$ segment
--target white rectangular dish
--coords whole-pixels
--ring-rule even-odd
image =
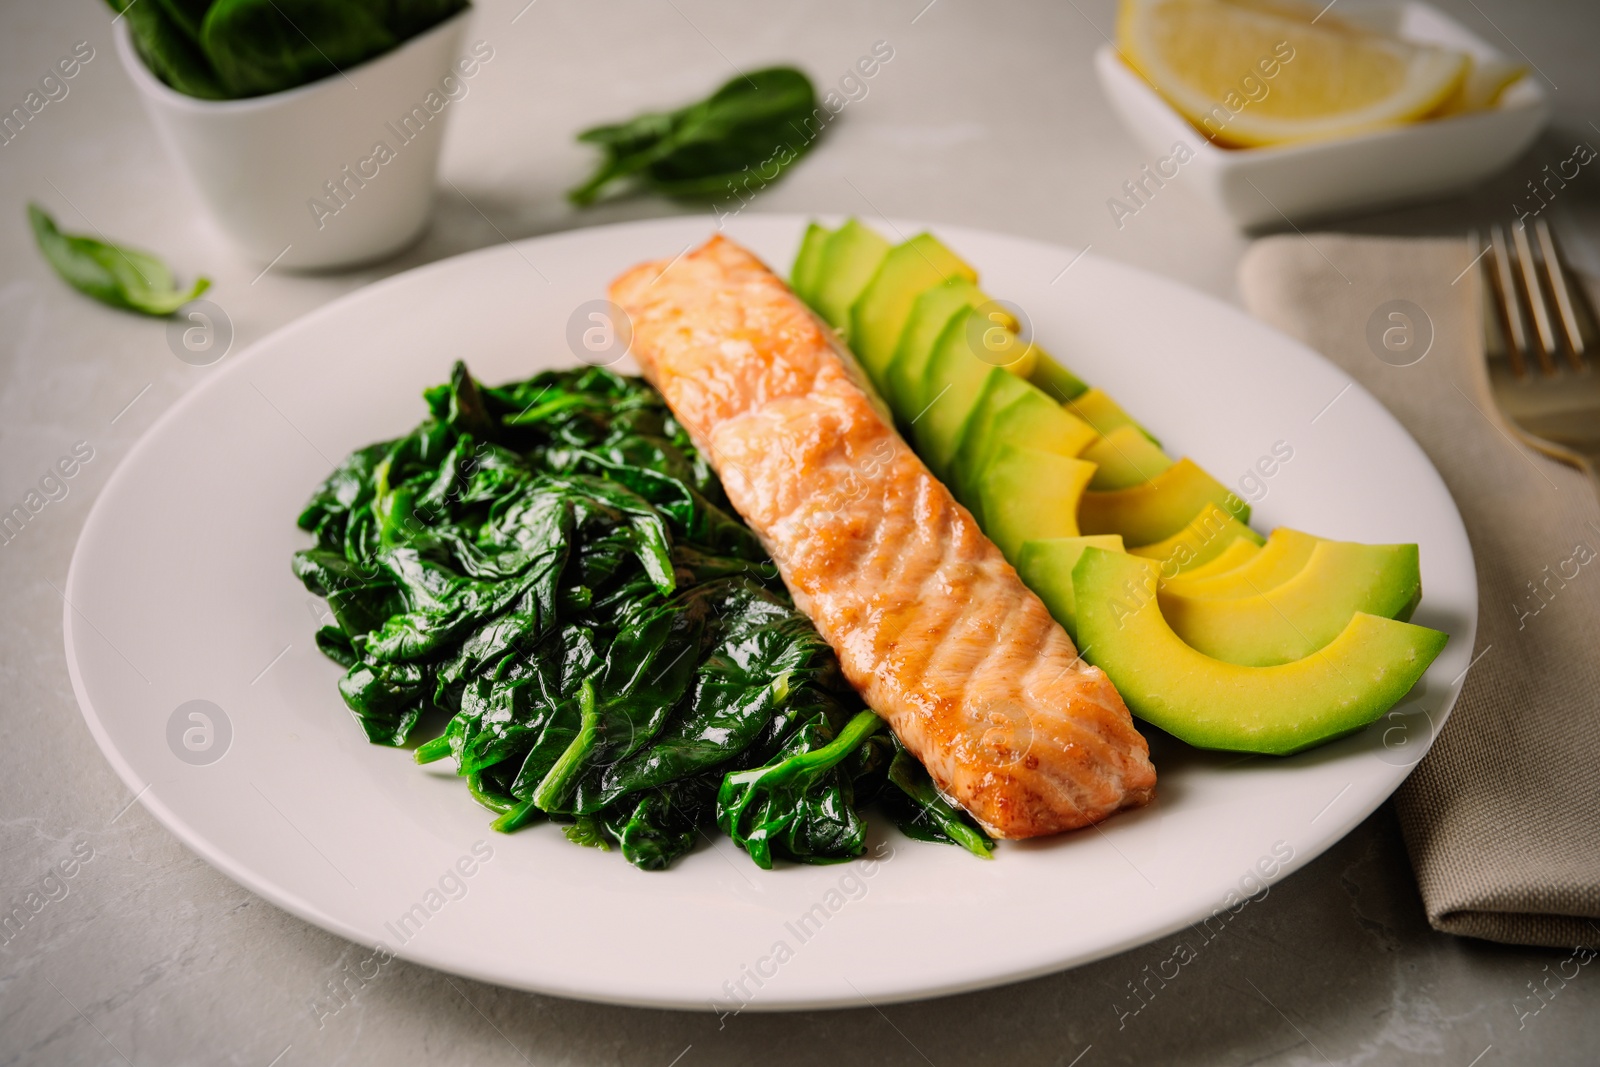
[[[1548,122],[1552,105],[1538,74],[1532,71],[1507,89],[1493,109],[1327,141],[1243,149],[1222,148],[1212,144],[1121,59],[1109,43],[1096,51],[1096,66],[1102,89],[1127,127],[1148,151],[1170,156],[1178,143],[1188,146],[1194,157],[1184,164],[1184,177],[1243,228],[1280,226],[1351,211],[1444,195],[1473,185],[1508,165],[1525,151]],[[1342,12],[1347,19],[1390,32],[1407,40],[1450,47],[1487,60],[1508,58],[1433,7],[1410,1],[1399,6]]]

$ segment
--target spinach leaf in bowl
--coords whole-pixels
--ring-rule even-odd
[[[198,44],[204,19],[214,0],[155,0],[154,6],[160,9],[190,41]]]
[[[219,80],[212,65],[199,44],[199,23],[178,20],[165,5],[148,0],[108,0],[128,22],[135,49],[145,64],[161,81],[180,92],[203,99],[225,99],[229,95]],[[179,0],[166,0],[175,6]]]
[[[201,45],[230,97],[248,97],[281,91],[318,80],[392,49],[398,40],[381,17],[386,5],[355,0],[217,0],[207,12],[201,31]]]
[[[246,98],[287,90],[343,71],[382,54],[468,7],[467,0],[106,0],[113,9],[126,18],[139,56],[158,78],[181,93],[208,99]]]

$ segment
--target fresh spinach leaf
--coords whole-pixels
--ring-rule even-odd
[[[704,199],[726,198],[733,193],[733,183],[755,180],[759,187],[773,181],[811,147],[816,133],[817,100],[813,84],[803,72],[791,67],[774,67],[735,77],[706,99],[668,113],[644,113],[624,123],[598,126],[579,133],[578,141],[599,147],[605,155],[592,176],[567,194],[576,205],[591,205],[613,183],[630,178],[643,187],[673,197]]]
[[[28,204],[28,215],[38,247],[59,276],[78,290],[110,306],[159,317],[168,316],[209,288],[209,280],[202,277],[186,290],[177,289],[172,273],[164,263],[149,253],[107,243],[87,236],[62,233],[51,216],[35,204]]]
[[[204,18],[215,0],[155,0],[155,4],[162,10],[176,27],[195,45],[199,44]]]
[[[202,6],[177,0],[160,3],[145,0],[108,0],[109,6],[127,21],[134,46],[146,66],[164,83],[182,93],[204,99],[225,99],[228,95],[199,44],[198,23],[193,20],[193,15],[204,12],[191,9],[210,5],[208,0]]]
[[[467,0],[107,0],[110,7],[126,18],[138,53],[155,75],[177,91],[205,99],[242,98],[286,90],[335,74],[390,50],[468,7]]]
[[[315,81],[392,49],[398,40],[382,21],[382,4],[357,0],[219,0],[208,9],[201,31],[201,43],[222,84],[232,97],[247,97],[281,91]]]

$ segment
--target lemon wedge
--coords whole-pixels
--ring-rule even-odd
[[[1246,147],[1335,138],[1405,123],[1430,116],[1459,91],[1471,63],[1464,53],[1407,43],[1330,20],[1305,17],[1310,8],[1284,0],[1120,0],[1117,41],[1125,60],[1202,133],[1217,144]]]
[[[1456,92],[1446,99],[1432,117],[1445,117],[1458,114],[1491,109],[1497,104],[1503,92],[1527,73],[1526,67],[1500,59],[1474,57],[1467,73]]]
[[[1326,28],[1342,29],[1349,32],[1362,32],[1359,28],[1351,25],[1332,12],[1332,4],[1318,4],[1302,0],[1218,0],[1230,6],[1245,8],[1307,24],[1316,23]]]
[[[1467,69],[1457,88],[1427,118],[1438,118],[1491,109],[1496,106],[1503,92],[1529,72],[1527,67],[1501,58],[1469,56]],[[1372,32],[1368,29],[1347,22],[1330,12],[1331,4],[1320,5],[1302,0],[1219,0],[1232,6],[1249,8],[1305,23],[1317,23],[1326,28],[1340,29],[1351,33]]]

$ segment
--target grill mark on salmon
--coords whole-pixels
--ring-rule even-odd
[[[850,354],[784,283],[749,252],[720,236],[673,261],[641,264],[613,282],[611,296],[632,318],[634,356],[721,477],[730,501],[769,550],[796,602],[836,651],[846,677],[928,769],[939,788],[998,838],[1025,838],[1081,827],[1151,799],[1156,781],[1145,741],[1106,675],[1081,661],[1070,639],[963,508],[898,435]]]

